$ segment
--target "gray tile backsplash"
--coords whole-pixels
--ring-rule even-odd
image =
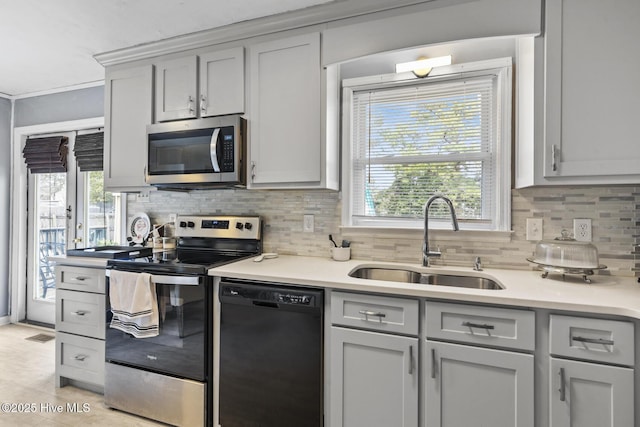
[[[338,192],[319,190],[305,191],[297,190],[267,191],[229,189],[221,190],[194,191],[189,193],[159,191],[150,193],[149,202],[138,202],[134,193],[127,196],[128,213],[131,217],[138,212],[146,212],[156,224],[167,222],[170,213],[199,214],[261,215],[265,219],[264,251],[313,256],[329,256],[328,234],[333,234],[339,239],[349,239],[352,243],[352,257],[360,259],[419,263],[421,258],[422,230],[404,233],[399,237],[389,233],[341,232],[341,202]],[[525,241],[525,218],[543,218],[543,238],[550,239],[559,236],[562,229],[573,230],[573,218],[590,218],[592,222],[593,243],[597,246],[601,263],[609,266],[603,274],[628,275],[640,275],[640,249],[633,246],[640,243],[640,186],[544,187],[512,190],[512,234],[510,239],[474,238],[466,240],[439,238],[431,243],[439,247],[444,255],[433,264],[470,265],[476,256],[481,256],[484,266],[491,267],[530,269],[530,264],[526,260],[534,250],[535,242]],[[303,214],[314,214],[315,229],[314,233],[303,233]]]

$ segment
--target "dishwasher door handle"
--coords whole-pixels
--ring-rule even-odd
[[[275,308],[277,309],[281,307],[277,304],[278,303],[259,301],[255,301],[256,300],[252,301],[252,303],[253,305],[261,307]]]

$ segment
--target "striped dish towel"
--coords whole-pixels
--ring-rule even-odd
[[[130,334],[137,338],[145,338],[157,336],[159,332],[159,313],[155,286],[149,273],[136,273],[111,270],[110,274],[109,289],[111,309],[113,315],[110,327]]]

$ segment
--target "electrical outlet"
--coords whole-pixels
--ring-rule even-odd
[[[303,226],[303,232],[314,232],[314,215],[304,215]]]
[[[531,241],[537,241],[542,240],[543,234],[543,218],[526,218],[526,240]]]
[[[588,242],[592,241],[592,230],[591,219],[573,219],[573,228],[574,238],[578,241]]]

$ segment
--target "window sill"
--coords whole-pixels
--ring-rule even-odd
[[[488,242],[511,242],[514,231],[465,230],[456,231],[445,229],[431,229],[430,227],[429,232],[430,239],[438,240],[457,241]],[[423,228],[385,228],[354,226],[344,226],[340,228],[343,235],[357,236],[360,235],[403,238],[413,238],[422,240],[423,236]]]

